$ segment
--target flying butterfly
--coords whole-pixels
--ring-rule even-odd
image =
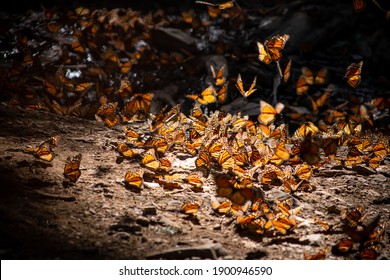
[[[135,93],[130,99],[130,100],[126,102],[124,106],[123,111],[124,114],[128,113],[132,115],[134,115],[140,112],[144,113],[145,114],[149,113],[150,109],[151,102],[154,95],[153,93]]]
[[[187,98],[191,99],[196,101],[202,105],[207,105],[213,103],[217,101],[216,92],[213,86],[211,85],[204,90],[202,92],[200,95],[186,95]]]
[[[326,84],[327,80],[327,75],[328,71],[327,68],[321,68],[316,74],[315,76],[312,71],[312,70],[307,67],[301,67],[302,75],[305,79],[307,84],[310,85],[322,85]]]
[[[214,66],[212,65],[210,65],[211,70],[212,74],[212,75],[214,79],[215,86],[222,86],[226,81],[226,77],[225,79],[224,73],[225,65],[222,65],[220,69],[216,73]]]
[[[361,74],[363,63],[363,61],[361,61],[357,63],[352,63],[347,69],[344,77],[349,85],[353,88],[357,88],[361,81]]]
[[[244,89],[242,79],[240,74],[238,74],[236,86],[239,91],[244,98],[245,98],[249,97],[252,93],[256,91],[258,89],[255,89],[257,77],[255,75],[255,77],[250,87],[246,92]]]
[[[283,72],[283,80],[286,84],[287,83],[290,77],[291,73],[291,68],[292,60],[290,59],[285,68]]]
[[[217,99],[219,104],[222,104],[226,102],[228,93],[227,88],[228,90],[228,83],[225,83],[219,90],[217,93]]]
[[[286,34],[282,35],[276,35],[265,41],[264,45],[258,41],[257,44],[259,52],[259,60],[264,63],[269,64],[274,61],[279,61],[282,56],[281,50],[283,49],[285,45],[289,38],[289,35]]]
[[[78,180],[81,175],[80,167],[80,163],[82,158],[82,154],[78,154],[72,158],[70,157],[68,157],[65,165],[63,174],[65,178],[73,183],[74,183]]]
[[[277,103],[275,107],[274,107],[268,103],[262,100],[260,100],[260,113],[258,117],[259,124],[263,124],[267,126],[275,121],[276,117],[281,113],[284,108],[284,104],[280,103]]]
[[[112,127],[116,125],[119,121],[119,118],[116,113],[117,104],[119,104],[117,102],[109,103],[103,103],[106,102],[102,100],[103,104],[99,107],[99,108],[95,115],[98,121],[103,121],[108,125],[106,126]]]

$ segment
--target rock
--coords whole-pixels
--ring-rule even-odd
[[[169,52],[176,51],[180,51],[184,50],[188,53],[195,53],[197,50],[196,43],[196,39],[187,33],[179,29],[162,27],[152,29],[151,33],[152,45],[158,49]]]
[[[140,216],[136,218],[136,223],[142,226],[147,227],[149,225],[150,221],[149,219],[143,216]]]
[[[357,172],[358,174],[366,176],[376,174],[376,172],[373,168],[362,165],[355,165],[354,167],[353,165],[353,170]]]
[[[156,207],[152,206],[146,206],[143,210],[142,215],[145,216],[153,216],[157,214],[157,210]]]
[[[181,259],[190,259],[194,258],[207,259],[216,259],[223,256],[227,255],[226,251],[223,248],[221,244],[209,242],[203,245],[178,248],[173,248],[159,252],[146,255],[146,259],[172,259],[176,260]]]

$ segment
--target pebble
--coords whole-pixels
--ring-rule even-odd
[[[142,215],[145,216],[153,216],[157,214],[157,210],[156,207],[152,206],[146,206],[143,210]]]
[[[144,227],[146,227],[150,224],[150,220],[147,218],[143,216],[140,216],[136,218],[136,223]]]

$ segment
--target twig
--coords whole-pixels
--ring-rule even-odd
[[[76,198],[74,196],[64,195],[59,195],[46,193],[39,191],[35,191],[36,193],[44,198],[53,199],[68,201],[76,201]]]

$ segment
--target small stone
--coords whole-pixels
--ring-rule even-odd
[[[145,216],[153,216],[157,214],[157,210],[156,207],[152,206],[146,206],[143,210],[142,215]]]
[[[147,227],[149,225],[150,221],[149,219],[143,216],[140,216],[136,218],[136,223],[142,226]]]

